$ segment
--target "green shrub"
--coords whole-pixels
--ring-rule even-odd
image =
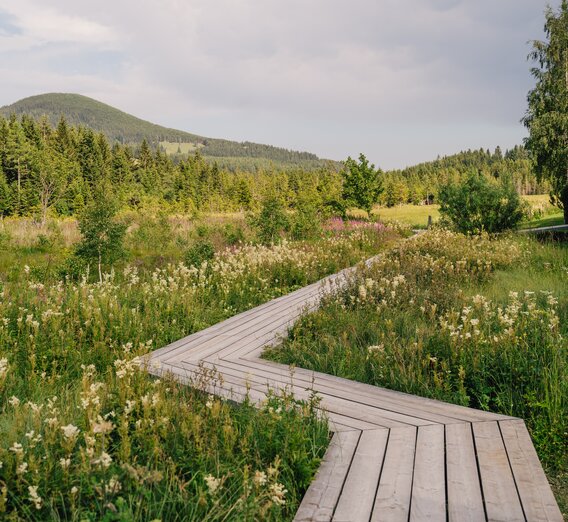
[[[290,233],[293,239],[297,240],[314,239],[321,233],[322,229],[321,219],[315,206],[307,204],[299,206],[296,213],[291,221],[290,229]]]
[[[186,266],[191,266],[200,267],[203,262],[211,260],[214,257],[215,251],[214,247],[210,241],[202,239],[200,239],[191,247],[187,251],[184,258]]]
[[[289,225],[289,221],[282,203],[277,197],[268,197],[263,203],[260,212],[249,219],[251,226],[255,229],[258,239],[261,243],[266,245],[279,243],[281,238],[282,234]]]
[[[89,264],[95,263],[98,269],[99,281],[102,281],[103,267],[107,267],[124,256],[124,248],[123,244],[127,226],[117,221],[115,217],[116,213],[116,207],[112,201],[106,200],[101,196],[85,210],[79,221],[79,228],[81,232],[82,238],[75,251],[75,255],[82,259]]]
[[[478,234],[482,232],[495,233],[515,228],[524,217],[524,205],[510,180],[493,181],[480,174],[473,173],[460,184],[450,184],[441,188],[439,196],[441,215],[448,220],[458,232]]]

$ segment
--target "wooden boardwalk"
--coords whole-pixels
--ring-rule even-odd
[[[268,388],[292,390],[297,398],[307,398],[314,390],[321,398],[321,408],[326,412],[333,436],[321,466],[306,494],[295,517],[295,521],[472,521],[563,521],[523,420],[449,404],[385,389],[299,368],[295,369],[259,358],[264,347],[278,342],[303,312],[317,307],[322,295],[347,281],[354,269],[350,268],[175,342],[150,354],[149,371],[155,375],[171,374],[182,382],[188,382],[203,368],[214,368],[222,378],[222,383],[211,387],[210,392],[239,401],[248,392],[253,400],[262,401]]]

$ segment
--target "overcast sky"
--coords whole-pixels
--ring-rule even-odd
[[[0,107],[30,95],[48,92],[76,92],[92,97],[152,122],[212,137],[253,141],[313,152],[324,158],[341,159],[363,152],[381,168],[401,167],[469,148],[509,147],[521,142],[525,132],[519,121],[526,109],[526,95],[532,84],[527,60],[530,40],[543,38],[544,0],[99,0],[95,2],[63,0],[0,0]]]

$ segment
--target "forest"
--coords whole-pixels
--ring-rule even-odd
[[[48,119],[13,115],[7,119],[0,117],[0,216],[31,216],[44,223],[48,216],[69,216],[79,214],[92,200],[94,189],[102,184],[109,186],[123,208],[135,210],[156,206],[169,213],[222,212],[257,210],[262,200],[268,196],[276,196],[289,210],[305,204],[332,212],[342,197],[342,170],[334,163],[322,164],[317,170],[290,166],[282,168],[266,159],[264,167],[249,168],[245,162],[240,169],[205,157],[200,149],[184,157],[168,155],[161,147],[153,147],[144,139],[139,146],[123,145],[85,126],[68,124],[63,116],[54,127]],[[473,171],[489,178],[511,179],[520,194],[543,194],[549,191],[547,183],[539,182],[531,170],[531,162],[525,149],[519,146],[507,151],[471,150],[401,170],[380,172],[382,189],[377,202],[385,207],[406,203],[420,204],[435,202],[440,187],[452,182],[458,182]]]

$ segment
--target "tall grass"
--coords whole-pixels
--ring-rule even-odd
[[[291,519],[328,443],[327,424],[315,414],[316,399],[299,403],[289,396],[269,396],[259,410],[247,402],[239,406],[213,398],[202,391],[215,383],[216,374],[204,371],[195,382],[195,390],[168,380],[153,380],[138,368],[139,356],[241,311],[305,285],[375,253],[396,237],[391,231],[366,228],[331,232],[315,241],[266,246],[239,244],[218,251],[213,259],[193,267],[180,262],[184,252],[170,227],[156,219],[151,226],[143,222],[129,232],[127,260],[105,276],[103,283],[93,283],[87,275],[77,281],[58,278],[58,263],[65,261],[61,243],[53,240],[44,245],[8,243],[0,255],[0,266],[10,267],[0,273],[0,519],[26,520],[280,520]],[[198,236],[214,242],[226,233],[224,224],[206,223]],[[14,261],[13,252],[26,253],[31,265]],[[43,256],[53,256],[50,265]],[[152,237],[165,241],[153,243]]]

